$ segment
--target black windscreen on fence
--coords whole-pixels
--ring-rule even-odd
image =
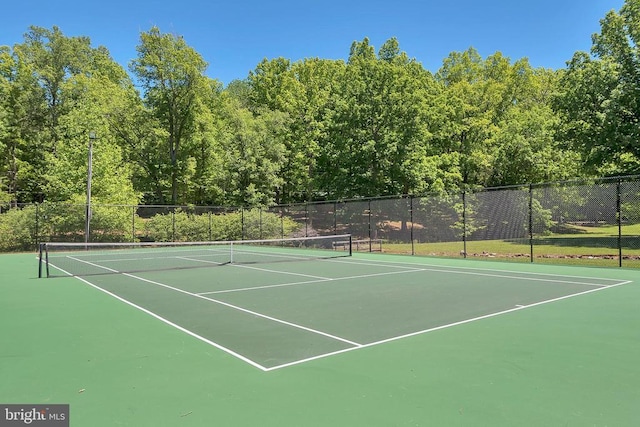
[[[631,265],[635,259],[636,264],[640,265],[640,256],[632,256],[640,252],[640,182],[636,181],[634,182],[624,182],[620,184],[620,202],[621,210],[620,239],[621,255],[625,265]]]
[[[550,187],[536,188],[532,191],[536,209],[534,213],[534,252],[546,252],[539,257],[543,260],[563,258],[570,259],[600,260],[600,264],[613,266],[618,264],[619,246],[618,233],[618,184],[614,182],[576,185],[561,185]],[[581,248],[581,250],[572,250],[572,248]],[[542,251],[536,251],[539,246]]]
[[[34,250],[40,242],[145,242],[176,242],[263,239],[345,234],[352,234],[355,250],[407,254],[482,258],[534,262],[561,262],[577,264],[640,267],[640,179],[636,176],[618,178],[489,189],[446,195],[411,196],[305,203],[250,209],[201,206],[148,206],[92,205],[87,225],[87,206],[48,202],[37,204],[0,205],[0,251]]]
[[[307,204],[307,217],[308,224],[307,231],[307,235],[327,235],[338,234],[336,230],[337,225],[336,222],[336,214],[337,204],[334,202],[329,202],[327,203],[311,203]]]

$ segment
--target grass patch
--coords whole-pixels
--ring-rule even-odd
[[[618,244],[622,244],[623,266],[640,268],[640,224],[623,226],[623,235],[618,240],[618,226],[595,227],[573,226],[571,232],[535,237],[533,242],[534,262],[602,266],[618,266]],[[466,245],[467,257],[530,262],[531,249],[529,239],[518,239],[514,240],[494,240],[468,241]],[[382,250],[387,253],[411,254],[413,250],[416,255],[459,257],[464,254],[464,245],[462,241],[455,242],[415,243],[412,249],[411,243],[385,243]]]

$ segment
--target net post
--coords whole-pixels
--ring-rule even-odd
[[[45,255],[45,261],[46,273],[46,277],[48,278],[50,277],[49,266],[48,247],[46,243],[43,243]]]
[[[230,264],[233,264],[233,241],[231,241],[230,246]]]
[[[40,243],[38,244],[39,256],[38,274],[38,278],[42,278],[42,268],[43,256],[43,252],[42,243]]]
[[[353,235],[349,234],[349,256],[352,256],[352,236]]]

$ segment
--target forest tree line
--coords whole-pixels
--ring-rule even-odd
[[[264,59],[243,79],[224,85],[206,75],[207,63],[182,37],[161,32],[156,26],[141,34],[136,56],[126,69],[112,59],[106,47],[92,47],[89,37],[68,37],[58,28],[29,27],[22,43],[0,47],[0,203],[59,201],[85,203],[89,134],[93,131],[93,202],[104,204],[182,204],[232,206],[265,206],[306,201],[406,194],[446,194],[474,188],[640,173],[640,52],[636,43],[640,37],[640,0],[627,0],[619,11],[611,11],[600,21],[601,31],[593,36],[591,52],[576,52],[564,69],[533,68],[525,57],[514,61],[499,52],[484,58],[474,49],[448,54],[437,73],[430,72],[400,48],[398,39],[391,38],[376,50],[366,38],[351,44],[347,61],[309,58],[293,62],[286,58]]]

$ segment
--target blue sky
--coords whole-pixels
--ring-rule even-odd
[[[392,1],[306,0],[239,1],[197,0],[168,1],[162,0],[116,0],[99,2],[72,0],[13,0],[2,5],[3,16],[0,28],[0,45],[11,45],[22,42],[30,24],[50,28],[56,24],[66,36],[89,36],[94,46],[105,45],[116,61],[126,67],[135,56],[140,34],[155,25],[163,32],[180,35],[210,64],[206,74],[227,84],[234,79],[243,79],[264,58],[284,57],[294,61],[310,57],[333,59],[347,59],[351,42],[368,37],[377,50],[387,39],[395,36],[399,41],[401,50],[422,63],[425,68],[435,72],[449,53],[473,47],[484,57],[499,51],[513,61],[527,56],[533,67],[563,68],[575,51],[591,49],[591,34],[599,31],[599,21],[611,9],[619,10],[625,0],[480,0],[396,0]]]

